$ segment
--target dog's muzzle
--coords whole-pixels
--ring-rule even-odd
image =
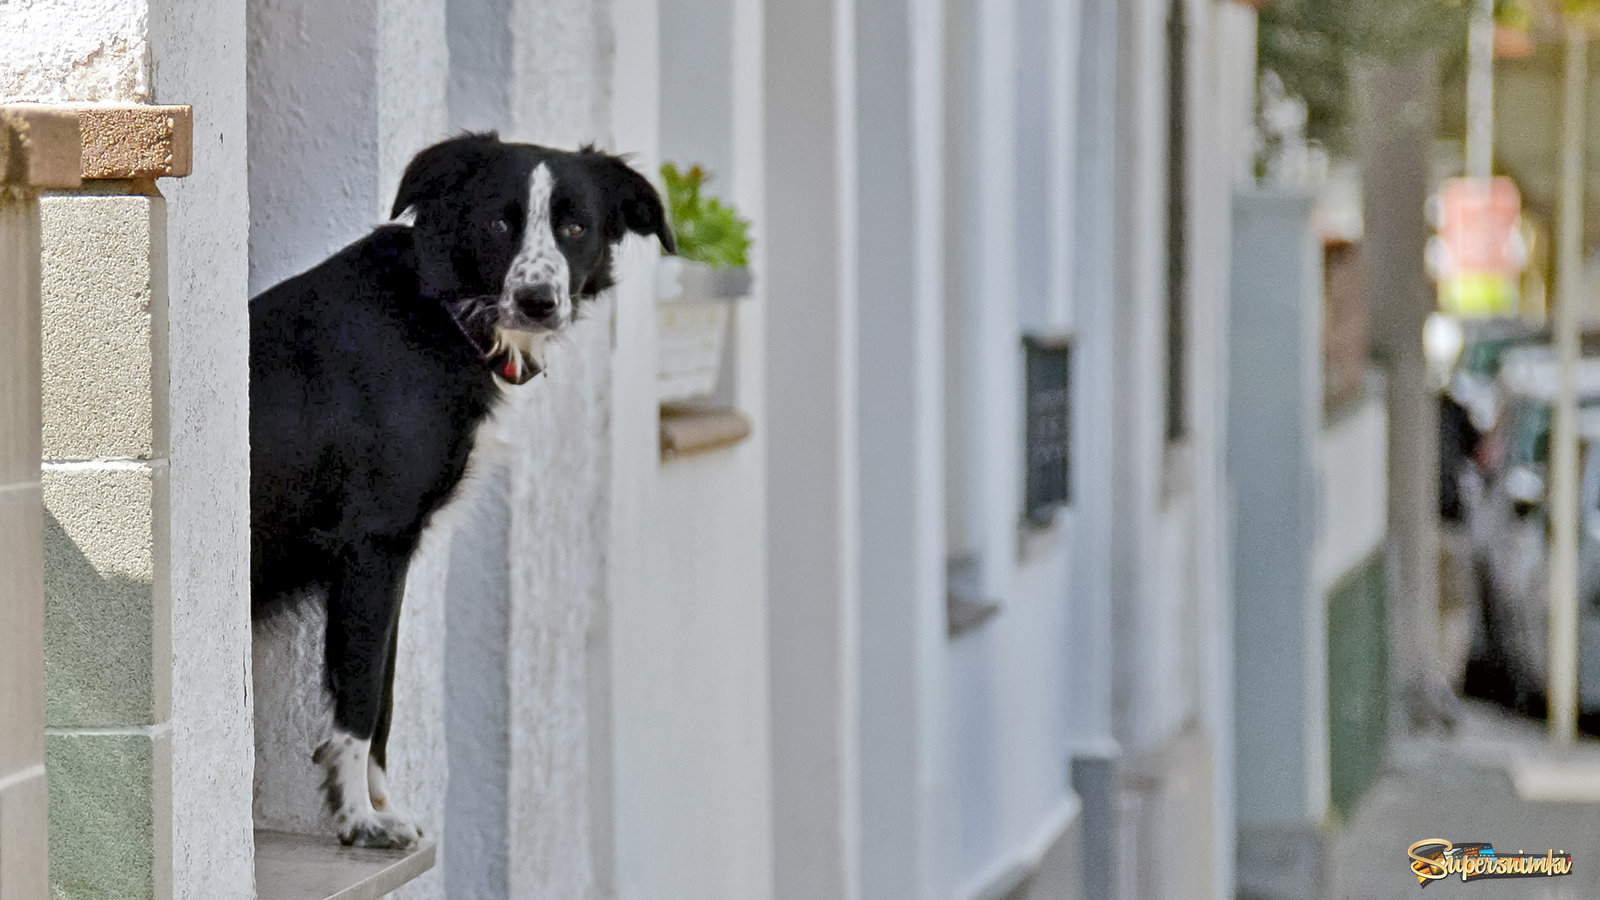
[[[560,300],[555,288],[547,283],[518,287],[513,291],[511,299],[514,310],[534,324],[550,330],[557,330],[562,324],[559,319]]]
[[[446,303],[446,309],[466,340],[492,370],[507,383],[521,385],[542,371],[543,365],[538,353],[541,335],[548,335],[552,329],[529,322],[507,323],[507,319],[526,319],[521,313],[513,310],[507,315],[497,297],[464,297]]]

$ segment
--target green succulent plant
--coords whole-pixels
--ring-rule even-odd
[[[694,165],[682,173],[674,163],[662,164],[661,173],[666,190],[667,202],[680,257],[705,263],[714,268],[742,267],[748,265],[749,231],[750,222],[739,215],[733,207],[703,193],[701,188],[712,179],[700,166]]]

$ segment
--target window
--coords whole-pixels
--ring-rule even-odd
[[[1050,339],[1028,336],[1023,340],[1026,356],[1025,486],[1025,519],[1030,524],[1038,527],[1050,524],[1058,507],[1070,502],[1071,400],[1071,344],[1069,339]]]

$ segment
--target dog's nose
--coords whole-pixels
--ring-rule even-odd
[[[518,287],[513,294],[513,301],[524,314],[535,321],[542,321],[552,316],[556,311],[558,302],[554,288],[547,284]]]

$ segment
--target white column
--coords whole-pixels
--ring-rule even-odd
[[[859,897],[858,769],[859,599],[857,499],[856,227],[854,3],[850,0],[806,4],[768,0],[765,32],[766,138],[768,277],[766,403],[768,462],[767,495],[776,897],[803,900]]]
[[[611,789],[613,852],[597,858],[597,867],[614,858],[616,896],[633,900],[716,897],[763,899],[773,896],[773,850],[768,708],[762,394],[766,233],[762,202],[762,0],[626,0],[616,7],[614,146],[654,180],[658,155],[680,163],[703,162],[714,174],[713,191],[753,222],[754,294],[737,304],[730,327],[729,390],[719,398],[753,420],[748,440],[713,451],[661,460],[657,413],[655,265],[659,250],[652,242],[630,240],[616,294],[612,442],[611,543],[609,552],[611,749],[612,780],[597,768],[590,783]],[[596,834],[602,833],[600,800],[596,800]]]
[[[173,665],[172,762],[174,773],[205,773],[203,777],[173,778],[173,879],[177,898],[249,898],[253,872],[251,780],[253,757],[250,686],[247,387],[247,245],[245,0],[173,0],[152,4],[149,21],[154,102],[193,105],[193,172],[188,178],[165,180],[167,273],[169,459],[168,482],[173,569],[171,579]]]
[[[611,314],[604,301],[551,348],[546,376],[516,392],[499,417],[509,452],[509,616],[507,624],[508,730],[508,870],[509,897],[595,897],[595,837],[591,788],[591,743],[594,739],[589,639],[605,597],[610,500]],[[502,136],[568,149],[585,142],[607,143],[614,47],[611,5],[579,0],[517,0],[510,9],[511,51],[510,123]]]
[[[943,17],[940,3],[921,0],[865,0],[857,5],[857,155],[860,172],[857,254],[873,264],[859,267],[859,336],[854,348],[858,368],[861,544],[874,549],[860,559],[861,795],[861,897],[935,898],[949,896],[951,851],[955,840],[946,736],[943,457],[944,412],[943,247]]]

